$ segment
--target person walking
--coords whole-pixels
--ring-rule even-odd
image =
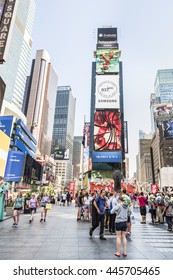
[[[14,201],[13,219],[14,221],[13,226],[14,228],[18,227],[20,216],[21,212],[24,210],[24,200],[21,192],[20,191],[17,195],[17,196]]]
[[[31,198],[29,202],[30,212],[31,214],[29,222],[30,224],[33,220],[34,213],[36,213],[36,209],[38,205],[38,202],[36,197],[35,194],[32,194]]]
[[[41,208],[42,206],[41,213],[41,217],[40,222],[44,222],[42,221],[46,222],[47,212],[46,206],[48,202],[49,204],[50,200],[50,199],[47,193],[45,193],[42,198],[41,201]]]
[[[145,197],[143,192],[142,191],[138,197],[138,200],[140,208],[140,212],[142,219],[141,224],[146,224],[146,210],[147,198]]]
[[[78,208],[77,217],[77,221],[81,220],[82,207],[84,206],[84,198],[83,191],[80,191],[78,198]]]
[[[112,200],[111,198],[110,203],[110,216],[109,231],[112,235],[113,234],[115,233],[115,223],[116,213],[112,214],[111,215],[111,211],[118,203],[118,201],[119,197],[115,191],[113,194]]]
[[[120,203],[115,206],[111,211],[111,214],[117,213],[116,214],[115,224],[116,228],[116,251],[114,254],[115,256],[120,257],[121,253],[120,251],[121,245],[121,240],[122,238],[123,252],[123,256],[127,257],[127,243],[126,239],[127,221],[129,209],[128,206],[125,201],[125,198],[121,196],[119,199]]]
[[[154,224],[156,223],[156,209],[157,207],[156,198],[154,194],[150,194],[148,199],[149,211],[150,215],[151,213],[151,223]]]
[[[165,196],[164,203],[165,204],[164,208],[163,215],[165,214],[166,220],[166,222],[168,226],[167,231],[172,232],[173,224],[173,203],[170,197],[171,196]]]
[[[94,198],[93,200],[92,209],[92,226],[89,231],[89,234],[91,238],[94,231],[99,225],[100,222],[100,240],[106,240],[106,238],[104,236],[104,226],[105,208],[107,208],[106,197],[106,192],[103,190],[102,189],[99,196]]]

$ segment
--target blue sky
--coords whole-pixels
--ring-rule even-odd
[[[93,56],[93,52],[96,48],[97,28],[111,25],[118,28],[118,35],[119,47],[122,53],[121,58],[123,62],[124,98],[124,106],[125,118],[128,122],[129,145],[130,171],[131,177],[136,167],[135,159],[138,152],[138,132],[140,128],[147,133],[151,131],[149,103],[150,105],[150,95],[154,90],[154,83],[156,75],[158,69],[168,69],[173,68],[173,18],[172,14],[173,8],[173,0],[147,0],[143,1],[135,0],[89,0],[85,1],[77,0],[36,0],[37,7],[33,31],[33,43],[32,58],[34,58],[37,49],[46,49],[50,54],[52,63],[55,67],[57,71],[59,79],[59,85],[70,85],[77,100],[76,107],[75,135],[82,135],[83,117],[86,114],[86,120],[89,121],[90,113],[91,70],[91,64],[94,60]]]

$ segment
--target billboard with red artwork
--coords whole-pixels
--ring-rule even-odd
[[[96,111],[94,117],[94,150],[97,151],[111,150],[113,151],[117,150],[121,150],[121,127],[120,113],[109,111]]]

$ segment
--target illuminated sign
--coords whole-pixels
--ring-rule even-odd
[[[111,150],[113,151],[117,150],[121,150],[121,125],[120,114],[118,113],[113,112],[109,111],[96,111],[94,117],[94,150],[97,151]]]
[[[98,109],[119,109],[120,107],[120,100],[119,81],[119,75],[97,75],[96,78],[95,100],[95,108]]]

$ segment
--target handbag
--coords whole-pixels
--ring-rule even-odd
[[[52,206],[50,203],[47,203],[45,209],[47,210],[51,210]]]

